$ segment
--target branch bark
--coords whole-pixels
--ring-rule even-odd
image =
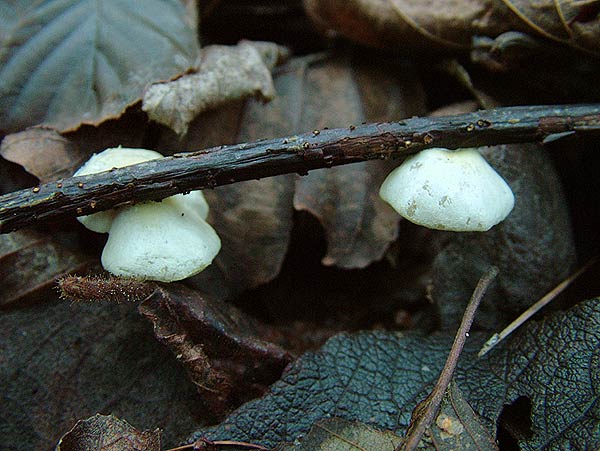
[[[507,107],[452,116],[413,118],[397,122],[366,124],[339,129],[316,130],[311,133],[178,154],[162,159],[82,177],[75,177],[0,196],[0,233],[6,233],[44,221],[58,219],[65,216],[83,215],[141,201],[158,200],[179,193],[294,172],[304,175],[310,170],[375,159],[385,159],[404,156],[432,147],[458,148],[529,142],[542,142],[565,135],[581,136],[600,133],[600,104],[580,105]]]

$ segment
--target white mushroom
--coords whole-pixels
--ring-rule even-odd
[[[408,158],[386,178],[380,189],[380,196],[387,202],[402,216],[412,222],[433,229],[453,231],[486,231],[506,218],[514,206],[514,196],[509,186],[475,149],[465,149],[454,151],[432,147]]]
[[[160,202],[145,202],[129,207],[123,207],[78,218],[88,229],[102,233],[109,232],[109,237],[102,254],[102,266],[113,274],[143,279],[167,282],[184,279],[201,271],[209,265],[220,250],[220,239],[214,230],[205,220],[208,214],[208,206],[201,191],[194,191],[186,195],[180,194],[172,196]],[[145,149],[111,148],[93,156],[75,175],[85,175],[157,159],[163,157],[160,153]]]

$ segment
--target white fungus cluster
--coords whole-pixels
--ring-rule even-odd
[[[96,232],[109,234],[101,259],[103,267],[113,274],[141,279],[168,282],[184,279],[198,273],[207,267],[218,253],[221,246],[220,239],[214,230],[206,221],[209,209],[208,205],[201,191],[194,191],[185,195],[181,194],[175,195],[158,202],[150,201],[77,218],[87,228]],[[145,149],[119,148],[108,149],[94,156],[73,175],[78,176],[91,174],[162,158],[160,153]]]

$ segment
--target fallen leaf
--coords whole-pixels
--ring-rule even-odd
[[[19,164],[24,167],[26,171],[35,176],[43,183],[71,176],[76,169],[87,159],[87,155],[82,154],[74,144],[55,130],[46,128],[36,127],[6,136],[2,141],[0,149],[0,155],[9,161]]]
[[[480,80],[484,85],[488,94],[499,93],[504,102],[517,103],[582,103],[593,101],[600,96],[600,88],[593,82],[600,66],[597,60],[584,59],[579,52],[574,52],[571,48],[555,45],[549,45],[543,38],[531,36],[521,32],[509,31],[493,37],[478,36],[474,37],[470,56],[472,62],[479,64],[491,73],[489,78]]]
[[[285,48],[272,43],[243,41],[236,46],[213,45],[203,48],[200,53],[200,63],[195,73],[186,75],[172,81],[156,83],[149,86],[144,93],[142,109],[147,112],[150,119],[168,126],[180,135],[185,135],[190,122],[203,111],[220,106],[225,103],[254,96],[264,101],[271,100],[275,94],[270,70],[287,57],[288,52]]]
[[[312,171],[307,176],[297,179],[293,206],[298,210],[307,210],[317,217],[325,229],[329,247],[322,263],[345,268],[363,268],[382,257],[390,243],[397,238],[399,216],[378,197],[378,188],[393,165],[377,161],[361,163],[328,169]],[[410,75],[395,79],[373,70],[364,62],[351,62],[346,59],[335,59],[323,64],[312,65],[303,76],[304,85],[302,95],[303,111],[298,128],[318,130],[325,127],[349,127],[360,122],[400,119],[423,111],[423,103],[418,86],[410,87],[412,81]]]
[[[0,235],[0,280],[2,280],[2,289],[0,293],[0,308],[14,307],[44,299],[49,291],[53,289],[58,278],[69,273],[80,271],[92,266],[93,263],[91,259],[68,249],[64,246],[47,235],[29,230],[24,230],[8,234]]]
[[[597,15],[600,10],[597,5],[584,2],[575,2],[548,0],[533,2],[521,0],[501,0],[504,4],[521,22],[519,30],[528,31],[532,34],[542,36],[549,39],[567,44],[577,48],[582,47],[595,51],[599,51],[598,42],[600,35],[600,22]]]
[[[221,237],[222,247],[213,264],[204,271],[185,282],[197,288],[203,293],[218,299],[231,299],[245,290],[266,283],[276,276],[279,271],[288,247],[289,236],[292,226],[293,174],[254,181],[242,182],[203,191],[211,208],[208,220]],[[273,133],[276,137],[286,133],[277,130],[284,125],[285,116],[281,116],[282,122],[261,121],[261,103],[250,102],[244,112],[242,103],[238,102],[202,114],[194,121],[188,133],[177,146],[186,150],[205,148],[220,144],[227,144],[239,141],[249,141],[258,137],[260,133]],[[280,104],[278,96],[269,104],[270,108]],[[170,139],[161,144],[167,148],[172,146]],[[242,115],[248,119],[242,122]]]
[[[404,432],[410,420],[412,408],[428,394],[436,380],[452,341],[450,334],[421,335],[378,332],[365,332],[354,335],[340,335],[331,339],[319,352],[306,354],[292,364],[265,397],[243,405],[218,426],[198,431],[189,441],[204,436],[214,440],[221,439],[249,441],[273,448],[280,443],[292,443],[319,421],[330,416],[361,422],[399,434]],[[473,335],[464,350],[455,377],[456,383],[475,410],[487,422],[495,423],[504,407],[524,395],[531,400],[532,435],[521,443],[522,448],[530,450],[597,449],[600,445],[598,430],[598,409],[600,393],[597,382],[600,332],[600,299],[593,299],[581,303],[567,312],[555,314],[544,320],[530,323],[509,340],[482,359],[477,359],[476,354],[484,336]]]
[[[595,54],[599,51],[600,23],[597,19],[598,5],[584,2],[560,2],[553,0],[543,0],[535,2],[520,0],[473,0],[460,3],[460,9],[452,0],[440,0],[425,2],[414,0],[304,0],[307,13],[321,30],[332,29],[353,40],[364,44],[396,50],[400,46],[405,50],[468,49],[473,36],[495,36],[508,31],[521,31]]]
[[[498,446],[494,438],[489,421],[484,422],[479,415],[475,413],[462,392],[455,383],[451,382],[446,392],[438,415],[434,423],[429,430],[429,436],[431,443],[431,447],[437,451],[451,451],[455,450],[470,451],[498,451]]]
[[[237,309],[223,302],[215,302],[181,285],[169,284],[158,290],[140,305],[139,311],[153,323],[155,336],[170,349],[186,368],[191,379],[202,396],[210,406],[212,413],[220,417],[243,402],[262,395],[268,386],[280,377],[282,371],[293,358],[290,353],[269,341],[276,340],[278,332],[257,323]]]
[[[383,162],[370,162],[312,172],[308,177],[299,178],[289,175],[219,187],[204,192],[211,209],[210,221],[222,238],[222,249],[214,264],[190,281],[192,285],[218,298],[227,299],[272,280],[280,270],[288,245],[292,227],[293,203],[314,213],[325,227],[329,244],[325,262],[346,268],[363,267],[379,259],[396,236],[399,218],[377,195],[377,180],[381,180],[391,167]],[[267,104],[249,100],[245,106],[237,104],[204,113],[192,122],[187,135],[180,141],[174,134],[164,139],[160,147],[196,150],[213,146],[287,135],[338,124],[346,126],[368,120],[398,119],[422,112],[424,108],[423,91],[412,68],[376,64],[368,59],[331,58],[320,55],[309,56],[293,59],[287,64],[277,68],[274,80],[277,96]]]
[[[495,282],[486,295],[486,301],[480,307],[474,323],[479,328],[493,330],[510,321],[570,274],[575,262],[575,249],[567,205],[560,182],[549,155],[537,145],[507,145],[485,149],[483,153],[488,161],[506,180],[515,194],[515,207],[506,219],[486,233],[455,233],[448,236],[448,244],[436,257],[433,264],[433,298],[439,306],[442,327],[454,329],[459,322],[472,289],[483,271],[493,264],[501,270]]]
[[[298,444],[279,446],[276,451],[394,451],[397,445],[401,442],[401,438],[389,431],[382,431],[358,422],[352,422],[337,418],[330,418],[318,421],[305,436],[298,440]]]
[[[93,0],[50,1],[41,3],[20,0],[3,6],[0,20],[0,81],[0,128],[7,132],[15,132],[32,125],[41,124],[52,127],[62,132],[77,129],[82,123],[96,125],[110,118],[118,118],[127,107],[139,101],[147,84],[179,75],[190,69],[199,51],[195,31],[187,22],[185,8],[179,0],[148,0],[141,10],[133,0],[111,0],[103,2],[101,7]]]
[[[182,369],[177,365],[169,352],[156,342],[150,327],[137,313],[133,304],[79,303],[57,302],[56,295],[40,305],[0,312],[0,385],[2,389],[2,401],[0,405],[0,426],[3,450],[16,451],[26,448],[44,451],[53,449],[61,435],[72,427],[77,419],[86,418],[97,413],[114,415],[124,418],[141,428],[152,429],[159,427],[165,430],[163,437],[165,445],[175,445],[200,422],[209,420],[206,408]]]
[[[140,432],[128,423],[111,415],[107,416],[98,414],[85,420],[79,420],[72,429],[61,438],[56,447],[56,451],[86,451],[90,450],[99,451],[161,451],[161,431],[157,429],[153,431],[146,431]]]

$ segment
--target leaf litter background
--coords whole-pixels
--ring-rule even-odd
[[[16,266],[25,277],[3,274],[1,356],[3,396],[0,427],[10,450],[26,446],[49,450],[76,421],[98,413],[114,413],[142,430],[164,429],[163,442],[168,445],[184,438],[198,424],[208,424],[234,407],[259,394],[279,376],[280,369],[260,369],[250,380],[246,372],[256,361],[240,359],[271,342],[264,356],[278,356],[279,368],[308,349],[316,349],[335,332],[375,327],[452,328],[477,278],[491,261],[502,266],[502,274],[477,317],[478,327],[496,329],[569,273],[574,262],[574,243],[583,257],[597,253],[597,210],[584,207],[597,163],[586,145],[576,153],[561,142],[545,152],[511,146],[488,153],[496,167],[511,184],[517,196],[517,209],[505,224],[484,235],[432,233],[398,221],[390,209],[376,198],[376,187],[395,163],[373,162],[222,187],[206,193],[211,205],[211,220],[223,238],[223,251],[211,269],[187,282],[193,291],[177,286],[153,293],[159,308],[147,302],[141,307],[170,353],[153,339],[150,325],[141,321],[132,305],[72,305],[57,301],[51,288],[57,276],[87,268],[95,270],[103,238],[82,232],[74,221],[51,225],[39,232],[21,232],[1,237],[0,260],[3,270]],[[197,49],[193,24],[196,16],[192,3],[161,2],[112,25],[158,19],[157,27],[127,30],[133,47],[118,45],[122,33],[106,34],[108,42],[76,40],[48,61],[75,61],[84,51],[88,61],[101,61],[107,50],[113,72],[100,65],[83,77],[88,83],[58,106],[48,96],[22,97],[44,80],[16,70],[28,66],[32,52],[13,52],[35,42],[41,29],[69,42],[63,26],[83,31],[92,21],[102,30],[107,16],[88,14],[92,2],[46,2],[56,8],[24,9],[21,4],[3,5],[0,64],[3,83],[0,93],[1,128],[7,132],[39,124],[73,132],[61,135],[46,127],[25,130],[4,138],[0,153],[44,181],[68,175],[91,153],[112,145],[146,146],[169,152],[292,134],[303,131],[411,116],[468,96],[461,86],[431,64],[433,59],[387,63],[374,52],[338,52],[337,56],[307,55],[275,68],[288,55],[281,47],[257,45],[268,56],[249,90],[236,91],[222,74],[242,67],[233,60],[222,72],[201,65],[206,51],[220,58],[219,47]],[[243,406],[207,434],[228,439],[250,439],[272,446],[308,432],[317,419],[335,415],[402,433],[415,403],[429,391],[449,348],[450,334],[419,336],[382,332],[333,337],[322,350],[300,357],[263,398]],[[476,27],[457,27],[456,8],[443,1],[434,5],[398,1],[304,2],[309,15],[323,27],[359,41],[398,52],[399,38],[405,49],[456,44],[473,48],[473,62],[495,73],[473,71],[475,88],[511,104],[539,98],[548,87],[532,78],[522,60],[533,54],[546,61],[569,55],[541,37],[597,52],[597,6],[590,1],[573,8],[565,2],[530,5],[504,2],[464,2],[460,18]],[[531,430],[505,424],[524,449],[598,448],[598,301],[593,299],[564,314],[533,324],[481,362],[473,358],[484,335],[470,342],[455,380],[492,435],[504,404],[531,406]],[[148,123],[143,112],[128,105],[139,104],[149,82],[205,74],[226,92],[208,91],[199,103],[219,107],[190,122],[185,137]],[[312,41],[324,48],[317,35],[292,35],[293,26],[307,24],[298,1],[285,1],[283,8],[252,14],[252,2],[241,9],[222,3],[206,19],[207,29],[228,28],[226,43],[265,36],[305,51]],[[597,100],[582,69],[572,64],[572,79],[553,98]],[[118,440],[111,421],[101,418],[89,420],[94,433],[82,442],[63,442],[63,449],[84,449],[101,431]],[[271,69],[276,96],[267,104],[230,100],[256,94]],[[33,184],[31,177],[3,163],[3,191]],[[578,233],[571,239],[566,202],[548,155],[557,161]],[[220,358],[218,345],[208,339],[212,333],[232,338],[231,357]],[[212,397],[188,380],[216,382],[222,396]],[[439,316],[423,302],[431,276]],[[152,48],[153,65],[138,61],[158,38],[161,44]],[[502,73],[509,68],[522,84],[516,90]],[[65,79],[63,63],[46,72],[59,80]],[[118,96],[89,98],[89,87]],[[563,83],[564,73],[551,65],[547,73]],[[72,22],[54,21],[61,7]],[[132,69],[134,78],[106,76]],[[109,5],[114,11],[131,6],[125,1]],[[159,446],[151,437],[151,444],[132,445],[131,449]],[[232,300],[241,310],[223,306],[222,300]],[[131,51],[137,58],[119,58],[120,51]],[[155,5],[174,14],[152,14]],[[265,32],[264,19],[279,24]],[[79,98],[92,99],[81,112]],[[213,321],[196,312],[213,312]]]

